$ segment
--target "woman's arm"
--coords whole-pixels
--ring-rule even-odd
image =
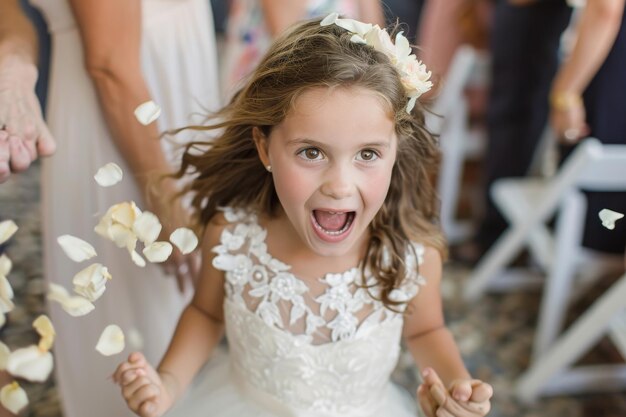
[[[299,20],[304,18],[306,14],[306,1],[280,0],[261,0],[261,4],[263,11],[267,27],[272,38],[274,38],[282,33],[287,28]]]
[[[21,9],[18,0],[2,0],[0,3],[0,64],[4,58],[10,56],[23,58],[23,61],[34,65],[37,60],[37,40],[35,31],[32,25]]]

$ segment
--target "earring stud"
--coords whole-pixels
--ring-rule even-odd
[[[265,167],[268,172],[272,172],[272,168],[271,165],[268,165]]]

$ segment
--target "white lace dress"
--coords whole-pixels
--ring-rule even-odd
[[[363,281],[358,267],[339,274],[327,274],[316,283],[305,282],[291,273],[289,266],[269,254],[265,243],[266,231],[258,225],[255,215],[241,211],[226,210],[225,215],[231,225],[222,232],[221,243],[213,249],[217,254],[212,265],[226,272],[224,312],[230,354],[216,355],[199,374],[186,397],[167,416],[256,417],[416,417],[416,401],[389,381],[399,355],[403,316],[387,309],[358,285]],[[417,274],[412,274],[391,296],[398,301],[409,301],[425,281]],[[406,257],[409,266],[422,261],[423,247],[416,244],[417,261],[414,256]],[[376,281],[370,276],[365,281],[369,285]]]

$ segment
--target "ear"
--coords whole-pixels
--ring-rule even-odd
[[[269,142],[268,138],[264,135],[258,127],[253,127],[252,133],[259,157],[264,167],[265,166],[271,165],[269,157]]]

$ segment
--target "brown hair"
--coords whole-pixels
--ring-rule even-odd
[[[445,243],[438,226],[438,203],[432,181],[438,166],[439,154],[435,139],[424,127],[423,112],[419,103],[410,115],[406,110],[408,99],[397,70],[386,55],[369,46],[352,42],[350,33],[335,25],[321,27],[319,19],[297,24],[276,41],[239,92],[233,98],[230,103],[210,118],[211,125],[187,127],[192,129],[217,131],[217,137],[211,141],[190,143],[186,147],[181,167],[175,176],[179,178],[191,173],[193,179],[182,193],[191,192],[193,197],[194,220],[200,232],[217,213],[220,206],[251,209],[272,216],[279,203],[271,176],[260,162],[252,135],[253,128],[258,127],[267,137],[273,127],[281,123],[291,110],[296,99],[306,90],[317,87],[341,88],[354,87],[366,88],[380,96],[393,112],[398,140],[397,157],[385,202],[370,225],[371,237],[362,267],[370,269],[380,288],[381,300],[388,308],[399,304],[389,299],[390,292],[401,284],[407,274],[405,262],[406,255],[413,250],[412,241],[435,247],[445,256]],[[391,256],[383,261],[385,251]]]

